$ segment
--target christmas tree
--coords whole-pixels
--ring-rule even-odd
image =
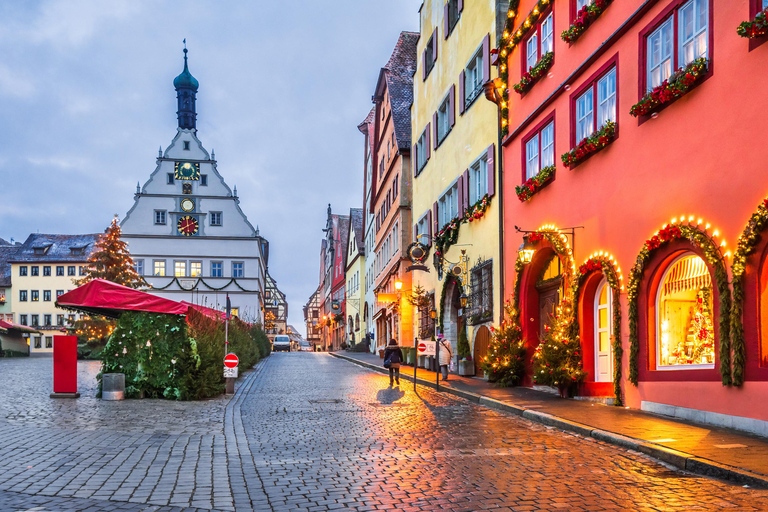
[[[697,301],[694,309],[694,313],[689,332],[689,338],[693,338],[693,352],[690,362],[694,364],[705,364],[714,362],[714,333],[711,308],[710,304],[711,292],[710,288],[702,288],[697,294]]]
[[[535,384],[551,386],[557,386],[562,396],[574,391],[577,384],[583,380],[586,374],[583,369],[580,343],[578,335],[578,326],[575,321],[572,307],[566,298],[558,307],[556,313],[550,320],[545,329],[544,338],[537,348],[533,358],[534,364],[533,380]]]
[[[110,225],[97,241],[95,250],[89,259],[85,277],[74,281],[78,287],[95,279],[103,279],[132,288],[137,288],[148,286],[145,280],[136,272],[133,261],[127,249],[127,244],[121,240],[121,231],[116,215]]]
[[[490,382],[494,382],[501,386],[512,386],[520,384],[525,373],[525,357],[526,347],[522,335],[522,331],[517,321],[517,313],[512,305],[507,302],[505,309],[507,320],[504,320],[498,328],[491,328],[492,336],[488,349],[488,355],[480,363]]]

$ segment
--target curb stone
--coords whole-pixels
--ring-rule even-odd
[[[768,477],[669,448],[664,446],[593,427],[539,411],[494,399],[478,394],[452,388],[441,388],[441,391],[466,399],[485,407],[510,413],[538,423],[571,432],[644,454],[679,469],[704,476],[716,478],[761,489],[768,489]],[[380,373],[388,375],[388,371],[382,367],[339,354],[328,352],[332,356]],[[436,390],[435,383],[417,377],[416,383]],[[413,376],[401,372],[400,378],[413,382]]]

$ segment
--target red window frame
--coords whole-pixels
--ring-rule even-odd
[[[759,13],[763,11],[762,6],[762,0],[750,0],[749,5],[749,21],[754,20],[755,16]],[[751,51],[768,41],[768,36],[758,37],[760,38],[749,39],[749,51]]]
[[[522,43],[521,60],[521,74],[527,72],[529,69],[527,65],[527,54],[528,48],[527,44],[529,39],[535,34],[537,37],[537,62],[541,59],[542,55],[541,48],[541,23],[552,13],[553,32],[552,30],[553,42],[553,52],[557,36],[554,23],[554,12],[551,1],[550,4],[541,14],[535,28],[533,26],[528,32]]]
[[[574,148],[580,141],[576,139],[576,132],[577,116],[576,105],[577,99],[583,95],[588,89],[593,88],[593,126],[596,131],[599,127],[597,124],[597,114],[598,100],[596,86],[599,80],[609,73],[613,69],[615,69],[616,75],[616,129],[615,138],[618,138],[619,117],[621,110],[619,100],[619,78],[618,51],[582,84],[577,90],[570,95],[569,103],[570,107],[570,149]]]
[[[691,0],[674,0],[644,28],[639,32],[639,59],[640,67],[638,75],[638,100],[643,98],[646,93],[648,71],[647,66],[647,37],[669,19],[673,17],[673,63],[672,70],[673,74],[679,67],[679,27],[678,12],[681,6]],[[709,63],[707,71],[695,87],[710,77],[714,71],[714,17],[713,0],[708,0],[708,46],[707,50]]]
[[[522,138],[521,149],[521,158],[522,162],[521,169],[521,184],[527,182],[527,159],[526,148],[527,142],[535,137],[539,137],[539,173],[541,170],[541,157],[542,151],[540,135],[543,128],[547,126],[551,122],[553,125],[553,142],[554,164],[557,167],[557,158],[556,143],[557,137],[556,133],[555,110],[550,113]]]

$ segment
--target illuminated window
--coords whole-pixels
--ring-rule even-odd
[[[202,276],[202,262],[190,262],[190,276],[193,277],[198,277]]]
[[[612,327],[612,290],[604,278],[598,287],[595,300],[595,371],[594,380],[597,382],[608,382],[612,381],[611,333]]]
[[[153,270],[153,274],[156,276],[165,276],[165,260],[157,260],[153,262],[154,269]]]
[[[174,264],[174,275],[177,277],[185,277],[186,275],[186,261],[175,261]]]
[[[239,308],[237,307],[232,307],[231,310],[231,314],[234,318],[235,317],[239,316]]]
[[[695,255],[687,253],[677,259],[666,269],[657,293],[656,321],[657,325],[657,368],[662,369],[673,369],[677,367],[698,368],[714,368],[715,352],[713,317],[713,293],[711,276],[704,260]]]

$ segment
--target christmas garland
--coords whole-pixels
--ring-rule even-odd
[[[590,4],[583,6],[577,13],[573,24],[566,30],[562,32],[561,37],[563,41],[570,44],[574,43],[580,36],[591,24],[595,19],[599,17],[613,0],[596,0]]]
[[[614,359],[614,370],[613,379],[615,400],[613,405],[622,406],[621,387],[622,365],[623,349],[621,341],[621,311],[620,294],[623,287],[621,283],[622,277],[613,257],[603,254],[591,255],[579,268],[580,286],[589,274],[596,271],[602,272],[612,292],[613,331],[612,338],[612,347]]]
[[[767,17],[768,13],[768,9],[762,11],[755,16],[754,20],[742,22],[737,28],[737,34],[742,37],[752,39],[764,36],[768,33],[768,21]]]
[[[554,52],[550,51],[545,54],[527,71],[523,72],[520,82],[513,85],[514,90],[519,94],[523,94],[533,86],[544,74],[551,66],[554,60]]]
[[[454,218],[439,231],[436,234],[433,238],[435,246],[435,256],[434,261],[436,266],[440,264],[438,261],[442,261],[442,258],[452,245],[458,241],[459,232],[461,224],[474,221],[483,217],[490,204],[491,199],[487,193],[482,198],[466,209],[462,216]]]
[[[708,69],[708,59],[702,57],[695,60],[684,67],[679,69],[668,78],[646,95],[636,104],[631,107],[630,114],[635,117],[649,114],[653,110],[660,106],[673,101],[685,95],[697,81],[701,79]]]
[[[753,253],[761,238],[761,234],[768,226],[768,199],[765,199],[758,207],[756,212],[752,214],[750,220],[738,240],[731,267],[733,276],[733,302],[730,321],[733,356],[733,384],[739,386],[743,384],[746,352],[743,328],[744,285],[743,278],[748,256]]]
[[[520,186],[516,186],[515,188],[518,199],[522,202],[528,201],[537,191],[544,187],[555,174],[556,167],[553,165],[542,169],[533,177],[529,179]]]
[[[565,165],[572,166],[585,158],[589,155],[602,149],[612,142],[615,136],[616,126],[615,122],[609,120],[598,130],[578,143],[576,147],[570,151],[562,155],[561,159]]]
[[[231,278],[229,282],[222,286],[217,288],[208,284],[200,277],[197,278],[194,286],[190,288],[184,288],[181,284],[178,277],[174,276],[172,280],[166,285],[161,287],[151,286],[151,290],[167,290],[175,281],[181,290],[188,291],[193,291],[200,283],[213,291],[221,291],[228,287],[229,285],[234,284],[242,291],[248,293],[258,293],[258,290],[248,290],[244,288],[237,282],[236,278]]]
[[[705,260],[713,269],[719,297],[719,302],[720,370],[723,385],[731,385],[730,336],[730,320],[731,298],[724,258],[717,243],[712,238],[718,236],[717,231],[711,236],[699,227],[701,220],[695,225],[691,224],[694,218],[690,217],[687,223],[681,218],[679,224],[674,218],[671,224],[666,225],[646,242],[630,272],[627,290],[630,352],[629,361],[629,381],[637,387],[639,372],[638,300],[639,286],[643,276],[645,265],[650,258],[652,252],[673,239],[686,239],[703,251]]]
[[[464,293],[463,286],[460,280],[456,279],[457,278],[450,273],[444,282],[441,292],[440,302],[439,307],[439,313],[438,324],[440,328],[441,332],[443,332],[444,326],[444,311],[445,297],[448,283],[454,282],[458,287],[458,292],[460,296]]]

